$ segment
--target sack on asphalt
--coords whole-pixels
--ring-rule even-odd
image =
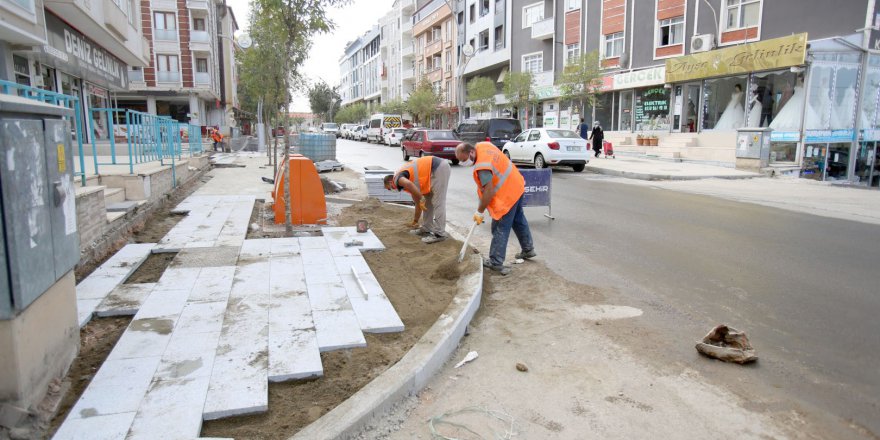
[[[743,364],[756,361],[758,358],[745,333],[724,325],[718,325],[709,332],[701,341],[697,342],[696,347],[697,351],[706,356],[729,362],[733,362]]]

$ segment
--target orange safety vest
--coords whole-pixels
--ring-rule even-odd
[[[524,195],[525,180],[514,164],[495,146],[488,142],[480,142],[475,145],[476,155],[473,177],[477,185],[478,196],[482,197],[482,186],[477,172],[487,170],[492,172],[492,184],[496,192],[487,208],[493,220],[500,220],[516,203]]]
[[[431,176],[433,156],[424,156],[409,163],[400,168],[394,176],[393,181],[396,186],[400,175],[404,171],[409,171],[409,180],[418,185],[420,193],[423,195],[429,194],[431,190]]]
[[[214,141],[217,142],[221,142],[223,137],[221,136],[223,135],[216,131],[214,131],[211,136]]]

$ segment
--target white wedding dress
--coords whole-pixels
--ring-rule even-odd
[[[742,102],[743,95],[742,92],[734,92],[731,96],[730,101],[721,116],[718,120],[714,128],[716,130],[734,130],[743,126],[744,124],[744,110]]]
[[[750,108],[748,116],[746,123],[748,127],[759,127],[761,122],[762,110],[762,102],[755,97],[754,96],[749,104]]]
[[[855,110],[855,93],[853,88],[849,87],[845,91],[839,106],[837,106],[832,116],[832,128],[841,129],[853,128],[853,114]]]
[[[801,119],[806,95],[802,86],[796,86],[792,95],[773,119],[769,126],[776,131],[800,131],[801,127]],[[820,125],[820,119],[811,106],[807,106],[806,115],[808,124],[804,126],[809,128],[809,124],[816,126]]]

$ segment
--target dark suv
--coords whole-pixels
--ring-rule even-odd
[[[479,142],[486,141],[490,142],[500,149],[509,141],[514,138],[522,131],[519,120],[508,118],[490,118],[488,119],[469,119],[462,122],[455,131],[461,141],[474,145]]]

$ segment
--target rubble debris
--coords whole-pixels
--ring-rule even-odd
[[[528,368],[525,364],[521,363],[516,363],[516,369],[521,372],[528,372],[529,370]]]
[[[717,326],[710,331],[702,340],[697,342],[696,347],[697,351],[706,356],[721,360],[727,362],[732,362],[743,364],[756,361],[758,358],[746,334],[735,329],[722,324]]]
[[[454,366],[456,369],[474,360],[478,357],[478,353],[475,351],[471,351],[467,353],[467,354],[463,359]]]

